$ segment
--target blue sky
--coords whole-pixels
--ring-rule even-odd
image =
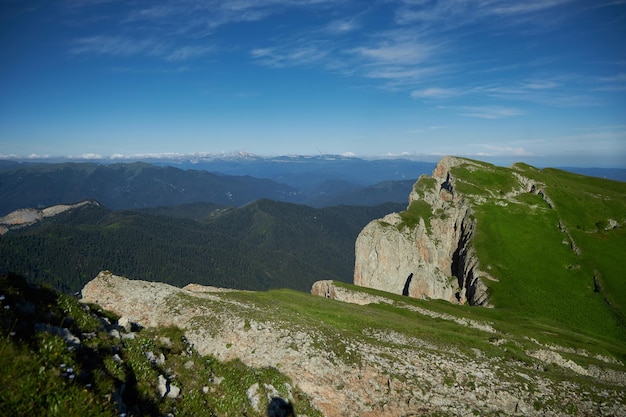
[[[0,0],[0,154],[4,157],[81,155],[90,156],[207,153],[242,151],[263,155],[335,153],[361,156],[408,155],[424,159],[451,154],[505,162],[520,161],[557,166],[626,166],[626,0],[381,0],[361,1],[339,0],[158,0],[64,0],[50,1]]]

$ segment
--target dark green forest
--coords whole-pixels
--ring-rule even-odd
[[[341,206],[318,209],[306,206],[269,200],[259,200],[239,208],[228,208],[202,203],[185,206],[167,207],[130,211],[117,211],[91,205],[60,214],[29,227],[11,231],[0,237],[1,272],[16,272],[36,283],[46,282],[63,291],[77,291],[103,269],[135,279],[167,282],[178,287],[191,283],[251,290],[265,290],[273,288],[289,288],[308,292],[313,282],[323,278],[352,282],[354,262],[354,243],[358,234],[369,221],[394,211],[404,210],[405,205],[390,203],[377,206]]]

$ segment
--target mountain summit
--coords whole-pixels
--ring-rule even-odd
[[[354,284],[413,297],[443,299],[453,303],[511,308],[538,316],[547,316],[580,328],[594,329],[601,322],[613,332],[616,325],[623,325],[626,312],[626,288],[618,260],[626,256],[624,228],[626,221],[626,183],[588,177],[553,169],[539,169],[519,163],[507,168],[462,158],[444,157],[437,165],[431,176],[422,175],[413,187],[406,211],[391,214],[369,223],[357,237]]]

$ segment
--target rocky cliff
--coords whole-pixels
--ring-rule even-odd
[[[472,207],[489,202],[498,205],[519,204],[514,198],[525,193],[538,194],[552,210],[554,205],[547,193],[544,184],[518,173],[515,164],[507,175],[512,181],[508,189],[477,187],[466,179],[462,181],[466,189],[475,189],[470,193],[459,192],[457,185],[458,180],[453,173],[455,167],[462,167],[465,172],[479,172],[497,176],[494,168],[482,163],[466,159],[447,156],[440,160],[431,176],[420,176],[409,196],[409,204],[405,212],[393,213],[369,223],[358,236],[356,243],[354,284],[418,298],[443,299],[454,303],[484,306],[489,306],[488,288],[483,280],[498,280],[482,269],[471,242],[477,226]],[[558,225],[575,253],[580,253],[566,227]]]
[[[452,157],[444,157],[437,165],[431,176],[422,176],[415,185],[409,197],[409,205],[406,212],[389,214],[382,219],[372,221],[363,229],[356,242],[356,256],[354,278],[355,284],[413,297],[442,299],[457,303],[468,303],[474,305],[488,305],[487,289],[480,278],[486,275],[480,271],[471,243],[475,225],[470,202],[455,190],[455,179],[451,174],[452,167],[469,161]]]

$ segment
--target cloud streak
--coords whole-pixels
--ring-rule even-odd
[[[452,28],[471,24],[502,25],[519,24],[523,23],[536,26],[546,25],[545,19],[541,19],[542,15],[549,12],[551,16],[561,10],[554,10],[569,4],[576,3],[576,0],[527,0],[522,2],[515,0],[441,0],[436,2],[426,1],[401,1],[401,6],[396,10],[395,17],[396,22],[403,25],[414,24],[420,24],[432,27],[436,26],[448,30]]]
[[[458,96],[462,93],[458,89],[450,88],[445,88],[431,87],[425,89],[419,90],[415,90],[411,92],[411,97],[415,98],[432,99],[445,99]]]
[[[208,55],[214,50],[214,45],[196,45],[176,46],[175,44],[152,38],[141,39],[137,39],[121,36],[111,36],[100,35],[76,39],[68,52],[77,55],[91,54],[96,55],[103,55],[117,57],[124,57],[140,55],[149,57],[153,57],[170,61],[183,61]]]
[[[456,109],[460,115],[491,120],[523,115],[525,113],[519,109],[513,108],[493,105],[491,106],[465,106]]]

